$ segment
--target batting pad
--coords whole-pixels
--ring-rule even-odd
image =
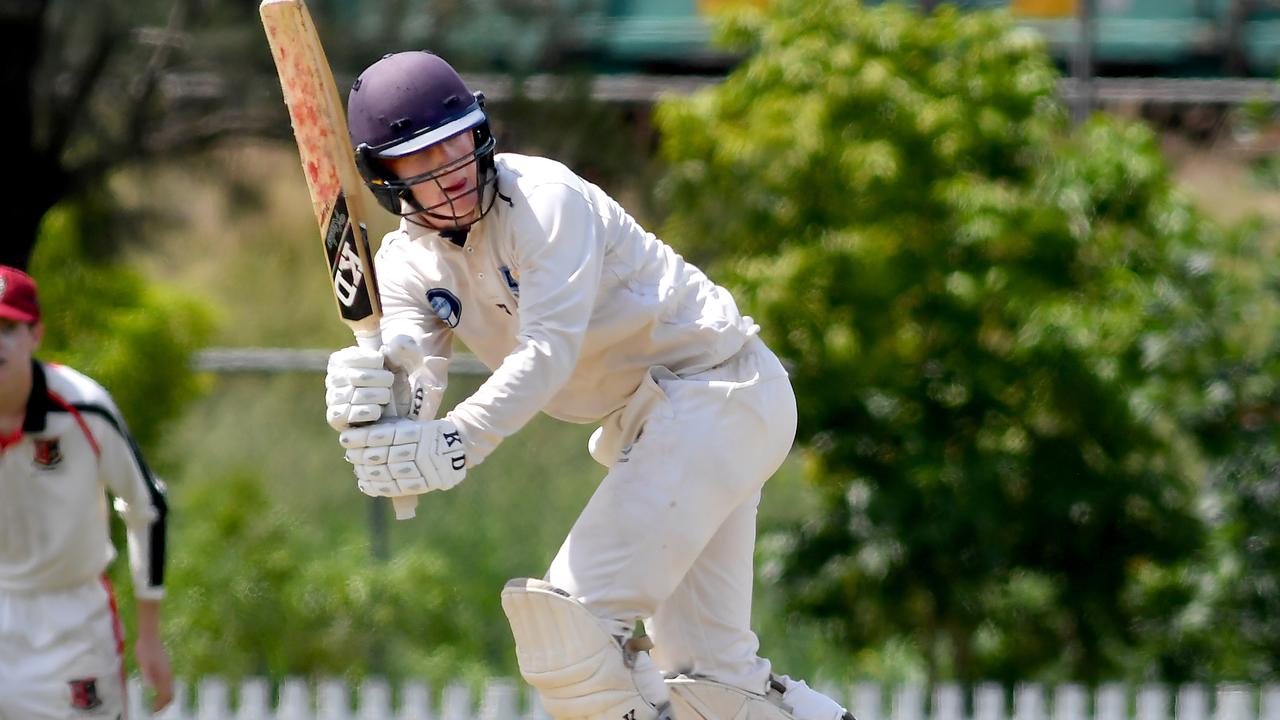
[[[608,633],[603,624],[584,607],[564,591],[540,579],[518,578],[508,582],[502,592],[502,604],[513,631],[519,668],[524,679],[537,690],[547,713],[557,720],[656,720],[660,717],[669,718],[666,697],[656,698],[656,703],[646,700],[637,686],[633,672],[636,656],[627,657],[619,640]]]
[[[703,678],[680,675],[666,680],[667,687],[671,693],[673,711],[679,720],[795,720],[790,710],[776,698],[758,695],[739,688]]]

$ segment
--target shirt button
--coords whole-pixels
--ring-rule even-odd
[[[466,248],[466,252],[471,253],[473,253],[475,249],[469,246],[467,247]]]
[[[485,276],[483,272],[477,274],[477,276],[478,278],[483,280]]]

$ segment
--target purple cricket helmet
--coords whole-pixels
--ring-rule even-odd
[[[455,231],[463,231],[489,211],[496,196],[495,144],[485,110],[483,93],[472,93],[457,72],[442,58],[425,50],[388,54],[367,68],[354,82],[348,98],[348,124],[358,168],[381,206],[401,217],[425,215]],[[474,163],[477,168],[477,184],[471,192],[478,193],[476,209],[460,217],[453,212],[451,199],[429,207],[422,207],[411,192],[414,185],[431,182]],[[473,133],[474,152],[411,178],[398,178],[381,160],[406,156],[464,132]]]

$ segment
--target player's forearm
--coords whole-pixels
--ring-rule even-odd
[[[173,697],[173,678],[169,658],[162,641],[160,629],[160,601],[138,598],[136,604],[137,631],[134,646],[134,654],[144,681],[153,691],[152,711],[157,712],[164,708]]]
[[[461,432],[467,443],[468,466],[478,465],[502,440],[518,431],[542,409],[566,382],[576,361],[581,340],[551,333],[548,340],[525,339],[471,397],[457,405],[447,416]]]
[[[161,613],[161,601],[138,598],[136,604],[137,637],[139,642],[158,639],[160,635]]]

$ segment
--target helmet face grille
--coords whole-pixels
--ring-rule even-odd
[[[490,137],[484,145],[478,147],[470,154],[421,174],[408,178],[387,181],[387,188],[396,193],[403,202],[395,214],[411,219],[423,214],[432,221],[430,227],[439,228],[442,223],[445,229],[464,229],[483,217],[491,207],[495,193],[497,176],[493,161],[494,140]],[[477,182],[474,188],[452,198],[447,197],[439,203],[424,207],[419,204],[413,194],[413,187],[426,183],[435,183],[441,192],[441,196],[445,195],[440,179],[455,172],[463,171],[475,165]],[[475,195],[475,205],[461,216],[455,211],[455,204]]]
[[[471,153],[411,177],[401,178],[394,175],[366,148],[357,151],[358,164],[366,177],[366,181],[381,205],[390,212],[428,228],[438,230],[457,230],[466,229],[486,215],[491,208],[496,197],[497,175],[494,159],[495,142],[485,124],[472,130],[476,146]],[[440,181],[445,177],[466,169],[475,166],[476,185],[465,192],[448,198]],[[414,187],[433,182],[445,199],[438,203],[424,207],[413,194]],[[456,204],[474,194],[476,201],[472,208],[460,215],[455,209]]]

